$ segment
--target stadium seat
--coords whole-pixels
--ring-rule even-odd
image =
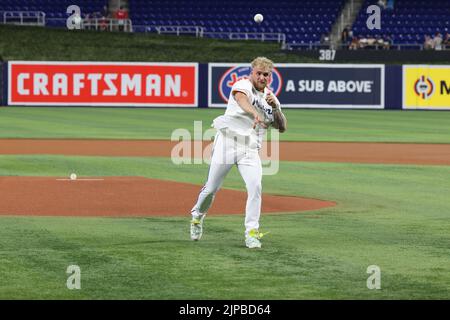
[[[207,32],[268,32],[273,33],[280,32],[285,33],[289,39],[298,39],[298,41],[317,41],[321,34],[330,30],[344,4],[345,0],[323,0],[317,1],[309,0],[302,2],[301,6],[292,1],[278,1],[275,5],[272,1],[262,0],[252,4],[236,0],[229,0],[225,3],[221,1],[191,0],[173,0],[169,7],[164,0],[151,1],[151,5],[146,1],[136,0],[130,2],[130,17],[133,21],[143,14],[156,14],[161,21],[153,24],[185,24],[187,20],[191,20],[190,25],[204,26]],[[252,18],[256,11],[263,14],[265,18],[261,25],[256,25]],[[310,28],[305,31],[301,28],[305,25]],[[227,38],[222,35],[216,34],[221,38]]]
[[[449,31],[450,19],[450,1],[444,0],[423,1],[421,0],[395,0],[394,10],[385,9],[382,13],[382,18],[381,22],[382,28],[381,33],[378,29],[370,30],[365,25],[367,18],[366,10],[368,6],[377,4],[377,0],[366,0],[359,13],[352,27],[355,35],[359,35],[363,32],[373,36],[383,34],[389,34],[396,44],[403,43],[411,45],[416,44],[419,46],[423,44],[425,34],[432,35],[439,31],[442,35]]]

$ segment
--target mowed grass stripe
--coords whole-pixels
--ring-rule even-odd
[[[19,298],[54,298],[197,299],[373,299],[448,298],[449,267],[444,258],[445,248],[431,252],[427,246],[419,245],[413,240],[405,238],[404,229],[386,229],[374,222],[353,224],[338,214],[332,213],[319,218],[300,215],[264,216],[262,222],[273,233],[265,239],[263,249],[259,251],[245,250],[242,238],[242,217],[210,217],[205,224],[205,236],[198,244],[188,240],[188,218],[107,219],[91,218],[2,218],[2,240],[11,250],[2,250],[2,256],[11,263],[4,266],[4,285],[0,290],[0,296]],[[66,269],[69,264],[79,265],[82,271],[82,291],[70,291],[65,287]],[[366,288],[366,268],[373,264],[380,266],[382,273],[382,290],[377,292]],[[34,244],[27,251],[22,248],[34,238]]]
[[[170,140],[175,129],[187,129],[194,136],[194,121],[201,121],[202,133],[210,128],[213,119],[223,113],[225,109],[201,109],[197,108],[181,109],[147,108],[143,109],[85,108],[74,108],[54,107],[50,108],[6,107],[0,109],[0,138],[52,138],[117,139],[141,139]],[[450,143],[450,112],[427,112],[351,110],[312,110],[286,109],[284,111],[288,119],[288,131],[280,136],[281,141],[378,142],[433,143]]]

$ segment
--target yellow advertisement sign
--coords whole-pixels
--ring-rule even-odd
[[[403,109],[450,109],[450,66],[418,65],[405,65],[403,68]]]

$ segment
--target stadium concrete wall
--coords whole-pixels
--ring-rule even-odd
[[[386,65],[385,68],[385,109],[402,109],[402,94],[403,96],[402,87],[402,66],[398,65]]]

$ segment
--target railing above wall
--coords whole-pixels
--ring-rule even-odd
[[[273,41],[277,42],[281,44],[282,49],[286,49],[286,35],[283,33],[266,33],[244,32],[204,32],[204,37],[219,38],[230,40],[250,40],[269,41]]]
[[[81,26],[82,29],[89,30],[114,31],[118,31],[133,32],[133,27],[131,19],[124,19],[102,18],[90,18],[86,19],[83,19]]]
[[[2,23],[5,24],[28,25],[41,26],[45,26],[46,22],[45,16],[46,16],[44,12],[40,11],[4,11],[2,15]]]
[[[268,33],[246,32],[211,32],[205,31],[205,28],[200,26],[190,26],[168,25],[159,25],[155,26],[143,25],[134,25],[134,31],[139,32],[154,32],[160,34],[164,34],[183,35],[190,34],[201,38],[205,37],[210,38],[216,38],[230,40],[247,40],[270,41],[274,41],[281,44],[283,50],[286,46],[286,35],[283,33]]]
[[[151,25],[134,25],[134,32],[154,32],[160,34],[176,34],[174,35],[189,34],[194,35],[197,37],[202,37],[203,31],[204,33],[204,28],[199,26],[189,26],[167,25],[157,25],[159,26]]]
[[[133,27],[132,23],[130,19],[124,19],[102,18],[86,18],[81,20],[80,29],[85,30],[111,31],[116,31],[133,32]],[[52,27],[66,27],[67,18],[47,18],[47,26]]]
[[[363,47],[355,49],[349,49],[349,45],[340,45],[335,49],[339,50],[362,51],[374,50],[379,51],[390,51],[394,50],[399,51],[412,50],[439,51],[437,50],[424,50],[424,46],[421,44],[404,44],[394,43],[389,45],[389,47],[385,47],[382,45],[367,45]],[[326,44],[316,43],[313,42],[309,43],[286,43],[286,50],[309,50],[328,49],[332,49],[330,45]],[[450,50],[450,46],[445,47],[443,44],[443,49],[440,51]]]

